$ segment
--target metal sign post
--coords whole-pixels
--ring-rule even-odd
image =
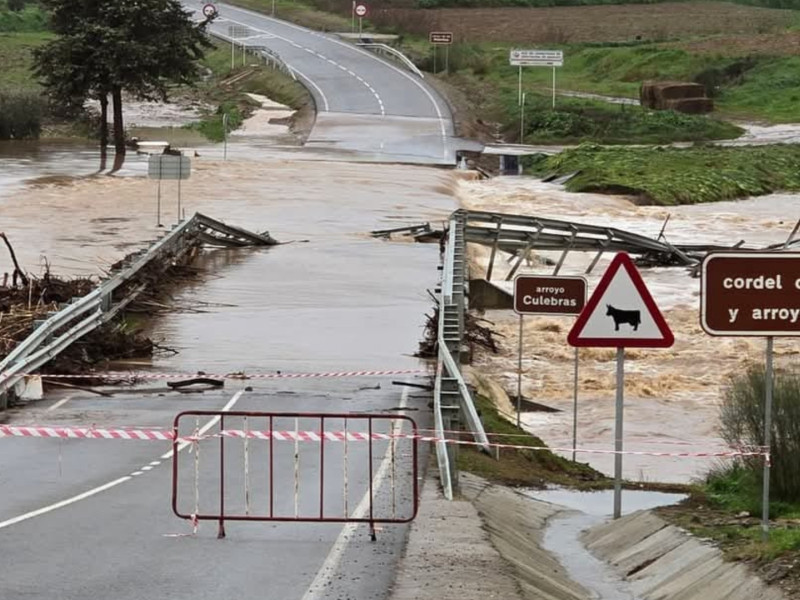
[[[453,42],[453,32],[434,31],[429,33],[429,42],[433,47],[433,52],[434,74],[436,74],[437,64],[437,46],[441,45],[445,46],[445,74],[449,73],[449,47]]]
[[[521,425],[521,393],[523,336],[523,315],[528,314],[550,316],[569,315],[574,316],[580,313],[586,303],[586,281],[583,277],[519,275],[514,279],[514,310],[520,315],[517,392],[517,427]],[[576,432],[577,414],[577,378],[578,368],[576,351],[574,402],[575,408],[573,431]],[[573,441],[573,461],[575,454]]]
[[[526,93],[522,93],[522,101],[520,107],[520,144],[524,143],[524,110],[526,97]]]
[[[797,292],[800,287],[800,253],[782,252],[721,253],[708,254],[703,261],[701,271],[701,296],[700,325],[711,336],[766,337],[764,419],[764,453],[762,503],[762,537],[766,540],[769,534],[770,457],[772,437],[772,420],[774,383],[773,360],[774,336],[791,337],[800,336],[800,297]]]
[[[223,159],[226,160],[227,158],[227,144],[228,122],[228,114],[224,113],[222,118],[223,132]]]
[[[518,104],[521,105],[523,96],[522,91],[522,66],[543,66],[552,67],[553,71],[552,76],[552,107],[555,108],[556,83],[556,67],[563,67],[563,51],[559,50],[531,50],[511,49],[509,56],[509,64],[512,66],[518,66]]]
[[[578,408],[579,371],[579,348],[575,347],[574,366],[573,391],[573,419],[572,442],[572,461],[576,462],[577,440]]]
[[[569,344],[576,347],[617,347],[614,451],[615,455],[614,483],[614,502],[613,513],[615,520],[621,516],[622,496],[624,385],[624,348],[629,347],[670,347],[674,342],[674,337],[643,281],[630,256],[624,252],[615,256],[568,335]]]
[[[160,217],[161,213],[161,180],[178,180],[178,222],[180,222],[181,204],[181,180],[189,178],[191,171],[191,159],[182,155],[166,154],[159,155],[150,155],[148,163],[148,178],[158,179],[157,205],[157,227],[163,227]]]
[[[362,33],[362,20],[368,13],[368,9],[366,5],[362,4],[357,4],[354,9],[355,14],[358,18],[358,31],[360,37]]]

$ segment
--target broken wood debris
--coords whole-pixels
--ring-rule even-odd
[[[399,235],[403,237],[410,237],[418,242],[427,243],[437,241],[441,239],[443,235],[443,229],[436,230],[432,228],[429,222],[426,223],[381,230],[374,230],[370,232],[371,236],[376,238],[391,239],[393,235]]]

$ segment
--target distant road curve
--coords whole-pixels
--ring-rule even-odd
[[[307,141],[307,146],[354,154],[357,159],[391,162],[454,164],[459,140],[454,137],[453,119],[446,101],[420,77],[363,49],[328,34],[317,32],[261,14],[225,4],[216,4],[219,15],[210,27],[214,34],[225,39],[232,39],[251,47],[264,47],[277,54],[289,65],[314,98],[317,110],[317,120]],[[186,1],[187,8],[199,11],[205,3]]]

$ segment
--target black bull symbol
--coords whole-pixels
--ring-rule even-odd
[[[641,315],[639,310],[620,310],[608,304],[606,316],[611,316],[614,321],[615,327],[615,331],[619,331],[620,324],[626,323],[631,325],[634,331],[638,331],[638,327],[641,322]]]

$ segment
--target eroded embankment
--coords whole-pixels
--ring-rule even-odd
[[[768,587],[742,564],[725,562],[719,549],[701,541],[647,511],[640,511],[617,520],[598,525],[583,534],[583,542],[592,553],[609,563],[628,581],[637,597],[648,600],[783,600],[784,596],[776,589]]]

